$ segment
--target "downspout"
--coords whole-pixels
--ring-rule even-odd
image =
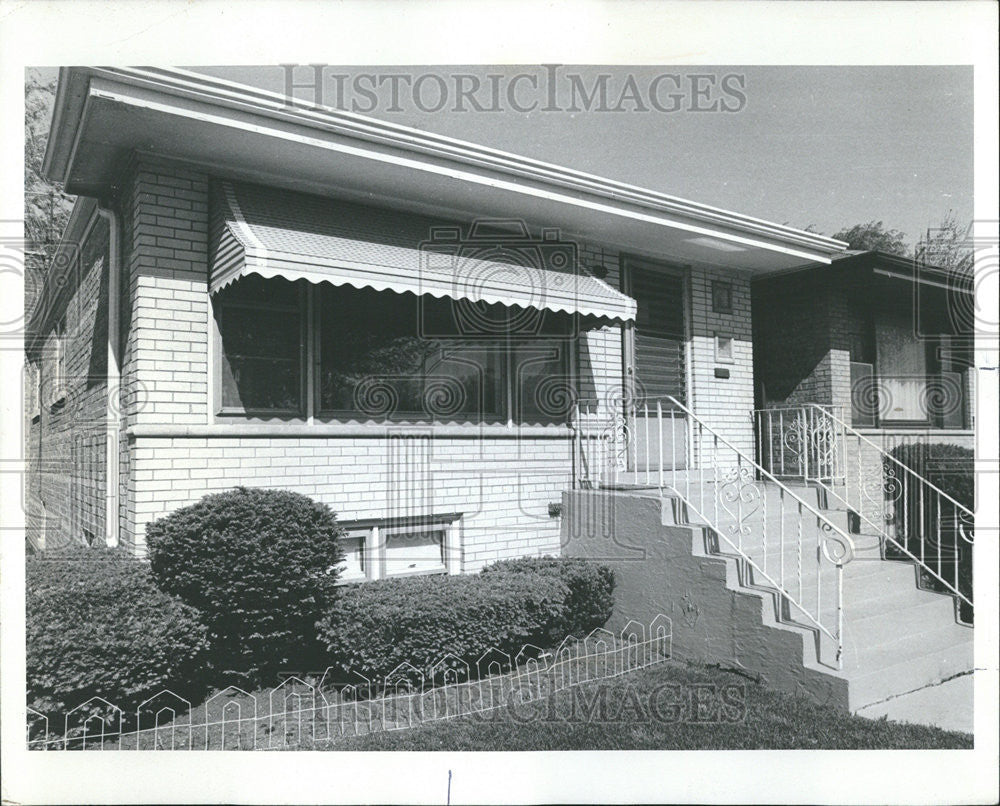
[[[119,543],[119,532],[120,462],[119,447],[121,400],[119,345],[120,311],[120,279],[121,273],[119,240],[120,236],[120,217],[114,209],[101,203],[98,208],[99,213],[108,223],[109,233],[108,287],[107,370],[106,433],[106,454],[105,539],[108,547],[117,547]]]

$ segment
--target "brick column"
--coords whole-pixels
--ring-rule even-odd
[[[124,238],[123,260],[127,271],[127,296],[122,317],[127,331],[123,362],[123,428],[137,424],[177,425],[206,423],[208,414],[209,309],[207,239],[208,199],[208,176],[181,165],[140,156],[133,161],[123,186],[122,207]],[[138,473],[157,472],[162,479],[170,479],[173,468],[156,466],[155,458],[140,458],[131,450],[123,472],[125,495],[123,519],[125,541],[140,555],[144,548],[144,527],[153,512],[153,497],[159,495],[145,483],[138,492],[135,482]]]

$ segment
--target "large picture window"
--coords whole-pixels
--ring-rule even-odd
[[[319,305],[320,352],[320,412],[334,416],[371,419],[452,420],[497,420],[503,416],[504,338],[462,331],[453,320],[451,301],[346,287],[322,287]]]
[[[450,422],[565,422],[569,404],[569,365],[571,317],[548,312],[519,310],[389,292],[323,287],[319,305],[320,353],[319,366],[320,412],[323,417]]]
[[[223,415],[304,417],[311,414],[319,421],[548,424],[566,422],[573,399],[570,362],[575,321],[567,314],[373,290],[323,284],[309,289],[302,283],[251,276],[240,279],[215,296],[215,313],[219,334],[217,385],[218,412]],[[310,360],[314,370],[305,371]]]

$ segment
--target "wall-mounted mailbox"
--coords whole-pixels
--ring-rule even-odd
[[[725,379],[730,379],[730,370],[726,368],[715,367],[714,374],[716,378]]]

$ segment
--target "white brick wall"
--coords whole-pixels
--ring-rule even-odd
[[[751,414],[754,405],[751,317],[749,275],[697,268],[690,271],[690,318],[692,334],[689,388],[692,410],[710,426],[738,448],[752,457],[754,448]],[[712,313],[712,283],[714,279],[732,284],[732,314]],[[715,335],[726,335],[733,338],[733,363],[721,363],[716,360]],[[730,377],[724,379],[715,377],[716,367],[729,370]]]
[[[329,504],[343,521],[394,515],[436,515],[462,512],[462,570],[472,572],[493,561],[526,554],[559,554],[559,520],[548,515],[548,503],[557,502],[569,484],[570,446],[568,439],[524,438],[432,438],[419,453],[421,467],[391,470],[391,455],[398,455],[398,441],[392,438],[326,437],[281,438],[240,436],[231,438],[205,437],[135,438],[132,444],[133,516],[137,552],[144,551],[144,533],[147,522],[209,494],[239,485],[291,489]],[[427,479],[410,485],[399,479]]]
[[[132,363],[130,369],[136,397],[131,413],[133,423],[186,424],[205,423],[208,403],[208,353],[207,188],[207,176],[166,163],[140,158],[133,176],[135,205],[131,234],[130,267]]]

